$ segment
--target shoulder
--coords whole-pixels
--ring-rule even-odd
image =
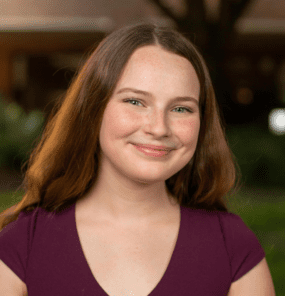
[[[256,236],[247,224],[243,220],[239,215],[229,212],[224,212],[216,210],[194,209],[185,207],[183,208],[184,214],[184,218],[187,225],[192,228],[196,228],[200,229],[201,233],[214,233],[220,237],[222,237],[225,243],[230,249],[229,251],[234,251],[234,249],[238,249],[236,243],[240,243],[239,248],[243,244],[247,244],[251,240],[256,241]],[[243,240],[239,241],[240,237]]]
[[[20,285],[20,280],[23,284],[26,278],[27,260],[29,253],[30,240],[31,236],[30,225],[32,224],[33,216],[37,212],[34,210],[30,212],[20,212],[17,219],[11,222],[3,228],[0,232],[0,259],[3,263],[2,264],[2,270],[6,270],[5,274],[8,274],[8,270],[11,276],[9,277],[18,286]]]
[[[237,215],[230,212],[224,212],[216,210],[200,209],[196,209],[188,207],[182,207],[183,213],[184,211],[185,216],[184,216],[186,220],[191,220],[196,221],[196,223],[202,222],[203,224],[208,223],[212,224],[213,223],[220,226],[224,225],[228,225],[237,224],[243,223],[242,219]]]
[[[232,267],[232,282],[228,296],[237,296],[242,295],[247,296],[275,296],[273,281],[270,272],[265,256],[266,256],[265,252],[259,240],[254,232],[243,220],[240,216],[232,213],[224,212],[220,212],[219,215],[221,226],[224,233],[225,240],[228,250]]]
[[[230,212],[199,210],[188,209],[186,216],[187,227],[193,234],[193,228],[195,228],[194,233],[198,236],[203,236],[202,242],[208,242],[208,245],[211,245],[211,251],[215,246],[217,251],[224,250],[223,256],[227,261],[230,268],[231,276],[231,282],[235,282],[257,265],[266,256],[265,252],[256,235],[253,231],[243,220],[240,216]]]
[[[218,217],[220,225],[221,230],[230,255],[232,255],[237,252],[242,252],[242,250],[247,249],[253,248],[259,245],[259,241],[256,235],[250,227],[250,226],[245,223],[243,219],[239,215],[228,212],[218,212]]]
[[[33,210],[25,212],[26,211],[21,211],[17,219],[6,226],[0,231],[0,258],[24,283],[25,281],[27,268],[30,258],[31,251],[36,240],[42,239],[50,236],[57,228],[57,223],[60,218],[56,218],[64,215],[57,215],[53,212],[49,212],[39,206]]]
[[[39,207],[38,207],[30,211],[24,211],[20,212],[16,220],[11,222],[3,228],[0,232],[0,252],[1,256],[5,257],[9,257],[14,260],[16,258],[15,255],[19,258],[21,258],[21,262],[19,264],[21,263],[21,267],[25,266],[26,258],[27,258],[33,242],[35,232],[44,225],[44,222],[49,214],[47,211]]]

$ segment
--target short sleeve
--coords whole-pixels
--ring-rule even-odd
[[[0,231],[0,259],[25,283],[25,278],[28,258],[29,240],[29,233],[31,222],[32,213],[27,213],[21,212],[16,220],[10,223]]]
[[[265,252],[260,243],[257,237],[253,231],[245,224],[241,217],[237,215],[232,213],[228,213],[220,212],[219,216],[222,230],[224,237],[225,242],[229,257],[231,268],[232,273],[231,274],[232,282],[236,281],[248,272],[254,267],[266,256]]]

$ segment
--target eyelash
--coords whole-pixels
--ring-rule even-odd
[[[191,109],[184,107],[180,106],[182,107],[176,107],[175,109],[179,108],[184,109],[188,112],[190,113],[194,113],[193,112]],[[123,101],[126,102],[134,101],[138,102],[142,104],[143,103],[139,100],[135,99],[127,99]],[[185,112],[182,113],[178,112],[179,114],[183,114]]]

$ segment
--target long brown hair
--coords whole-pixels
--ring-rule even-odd
[[[200,98],[199,103],[201,126],[196,151],[190,162],[181,170],[165,181],[167,189],[177,200],[181,206],[211,210],[228,211],[226,204],[225,196],[233,189],[238,189],[240,180],[240,169],[226,139],[224,124],[221,116],[208,70],[202,57],[196,48],[185,36],[173,29],[150,23],[139,23],[121,28],[113,32],[102,40],[75,76],[64,97],[57,101],[48,119],[40,139],[30,155],[23,183],[25,194],[20,202],[4,212],[0,220],[0,230],[11,222],[16,220],[21,211],[32,211],[37,207],[41,207],[50,212],[59,212],[68,207],[85,194],[97,180],[100,155],[99,134],[104,111],[127,62],[134,51],[142,46],[156,45],[168,51],[186,58],[191,62],[197,73],[200,83]]]

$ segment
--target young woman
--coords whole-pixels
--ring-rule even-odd
[[[255,235],[237,215],[228,212],[225,197],[231,190],[236,189],[239,181],[235,159],[228,146],[209,74],[202,57],[192,43],[175,30],[146,23],[142,23],[121,28],[109,35],[97,46],[72,83],[63,100],[59,101],[49,119],[39,143],[31,155],[24,182],[26,193],[20,203],[2,214],[0,238],[0,295],[40,295],[113,296],[132,295],[136,296],[243,295],[274,296],[274,288],[264,251]]]

